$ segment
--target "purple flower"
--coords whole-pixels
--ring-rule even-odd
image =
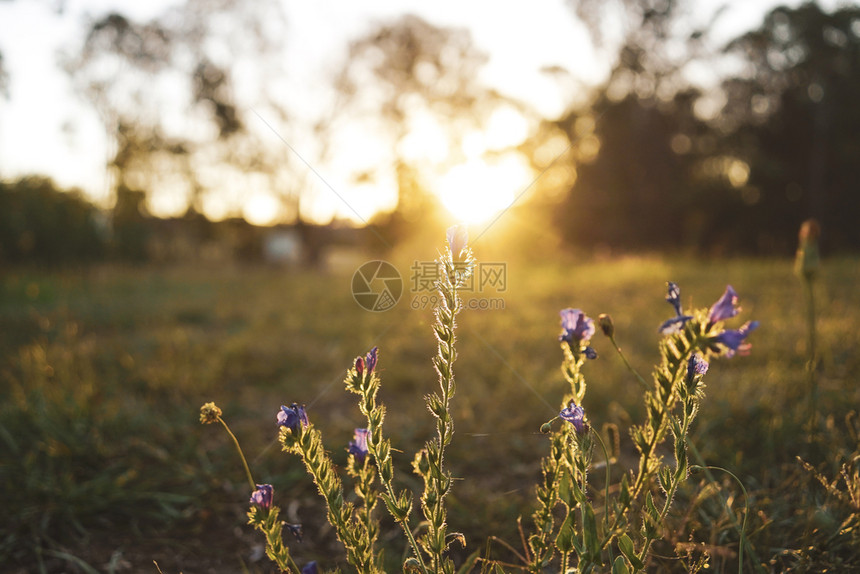
[[[665,300],[672,305],[676,312],[676,316],[667,320],[659,327],[658,331],[662,334],[666,335],[679,332],[684,326],[686,322],[694,317],[683,314],[680,298],[680,288],[675,282],[668,282],[668,292]]]
[[[680,297],[680,288],[676,283],[672,282],[668,282],[668,292],[666,297],[666,301],[670,303],[674,308],[676,312],[676,315],[680,316],[683,315]]]
[[[258,483],[257,488],[252,494],[250,499],[250,503],[258,505],[261,508],[267,510],[271,508],[273,499],[273,489],[272,485],[266,484],[259,485]]]
[[[358,375],[363,376],[365,368],[366,367],[369,375],[373,372],[377,363],[378,355],[378,347],[375,346],[367,353],[365,357],[358,356],[355,361],[355,368]]]
[[[662,334],[667,335],[677,333],[683,328],[686,322],[694,317],[686,315],[681,315],[669,319],[662,323],[658,330]]]
[[[310,561],[301,569],[301,574],[318,574],[319,570],[316,561]]]
[[[560,312],[563,333],[559,337],[559,341],[565,341],[569,343],[587,343],[594,334],[595,330],[594,322],[578,309],[567,308]]]
[[[584,353],[586,357],[586,358],[591,360],[595,359],[599,356],[598,355],[596,351],[593,347],[589,346],[588,346],[584,349]]]
[[[468,232],[466,227],[462,225],[455,225],[447,228],[447,240],[452,254],[456,259],[466,246],[468,242]]]
[[[292,524],[284,522],[283,524],[292,535],[296,538],[298,542],[301,542],[303,538],[303,529],[301,524]]]
[[[372,373],[376,367],[378,356],[378,347],[375,346],[367,353],[365,361],[368,370],[368,374]]]
[[[293,432],[297,432],[300,423],[306,427],[309,425],[309,421],[303,405],[299,407],[295,402],[289,408],[283,405],[277,415],[277,425],[287,427]]]
[[[686,378],[688,384],[691,384],[696,376],[701,376],[707,373],[710,364],[698,353],[694,353],[689,359],[688,364]]]
[[[726,330],[719,334],[715,339],[717,343],[721,344],[727,348],[725,355],[731,357],[738,353],[742,355],[747,354],[751,345],[744,342],[749,333],[759,326],[758,320],[746,323],[737,330]]]
[[[578,434],[582,434],[588,431],[589,427],[588,423],[585,420],[585,412],[583,407],[575,404],[572,399],[567,407],[561,411],[559,416],[573,425],[576,433]]]
[[[724,293],[716,303],[710,308],[708,318],[710,325],[735,316],[740,312],[740,308],[737,307],[738,295],[729,284]]]
[[[353,455],[358,463],[363,463],[368,453],[367,442],[369,434],[369,429],[356,428],[355,430],[354,441],[349,441],[348,452]]]

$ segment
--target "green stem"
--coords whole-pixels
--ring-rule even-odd
[[[243,464],[250,487],[252,491],[256,490],[256,485],[245,457],[238,440],[225,421],[218,415],[218,421],[222,424],[226,431],[232,439],[235,445]]]
[[[603,440],[599,433],[598,433],[592,429],[592,434],[597,437],[603,451],[606,465],[605,480],[605,505],[604,523],[605,525],[609,518],[609,492],[611,476],[610,467],[610,456]]]
[[[402,528],[408,539],[414,554],[419,563],[422,573],[427,574],[427,567],[421,554],[420,549],[408,524],[408,517],[406,517],[401,520],[395,517],[396,521],[400,523]],[[390,482],[382,481],[388,495],[392,501],[397,500],[395,496]]]
[[[610,335],[609,338],[616,351],[629,371],[636,377],[639,383],[643,390],[648,390],[649,388],[647,382],[629,362],[614,338],[614,335]]]
[[[736,517],[729,506],[725,498],[720,498],[726,511],[732,522],[733,526],[738,533],[740,538],[739,559],[739,573],[742,572],[744,550],[748,553],[759,571],[764,570],[759,566],[761,563],[756,552],[745,535],[747,517],[749,510],[747,493],[743,484],[735,475],[726,469],[719,467],[707,466],[692,440],[688,440],[688,447],[696,459],[699,466],[704,472],[707,480],[719,489],[719,485],[710,470],[719,470],[727,473],[739,484],[744,494],[745,506],[745,512],[743,523],[739,525]]]
[[[633,486],[629,500],[621,507],[600,545],[601,552],[609,544],[614,536],[614,532],[623,517],[640,494],[646,479],[651,474],[648,464],[661,441],[665,433],[665,418],[674,405],[675,394],[673,391],[663,410],[663,419],[651,439],[642,455],[639,471]],[[686,361],[691,353],[697,348],[697,344],[690,344],[688,350],[679,358],[677,369],[672,375],[672,380],[676,382],[681,372],[686,366]]]
[[[817,420],[818,406],[818,389],[816,377],[817,359],[816,336],[816,320],[814,291],[812,279],[806,277],[803,282],[805,287],[807,314],[808,358],[806,368],[810,400],[809,404],[810,406],[809,421],[810,433],[814,433]]]

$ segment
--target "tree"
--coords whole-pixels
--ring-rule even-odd
[[[724,129],[730,134],[726,141],[749,166],[748,182],[741,190],[746,200],[736,232],[755,245],[785,252],[793,248],[795,231],[803,220],[815,216],[822,224],[824,245],[834,249],[860,249],[860,231],[856,223],[860,202],[857,186],[860,179],[860,110],[856,104],[860,99],[860,7],[845,7],[828,14],[813,2],[794,8],[779,7],[768,13],[761,27],[740,37],[727,46],[727,52],[741,56],[747,63],[745,73],[724,83],[727,101],[723,111]]]
[[[146,191],[149,203],[167,197],[198,212],[213,198],[229,202],[236,211],[244,190],[265,188],[281,198],[287,217],[299,218],[296,187],[291,185],[290,162],[280,150],[266,145],[251,125],[260,123],[248,116],[256,110],[288,117],[275,93],[278,82],[283,82],[285,19],[278,4],[229,0],[188,0],[159,17],[140,24],[119,13],[110,13],[91,22],[78,56],[66,60],[66,67],[78,90],[99,112],[108,132],[114,139],[114,150],[108,164],[116,189],[124,187]],[[237,85],[236,76],[244,78],[245,85]]]
[[[100,212],[84,198],[78,190],[59,190],[50,179],[30,176],[8,183],[0,182],[0,262],[63,265],[99,260],[105,253],[105,232]]]
[[[542,137],[546,140],[561,136],[569,142],[570,151],[563,160],[569,164],[568,193],[552,210],[552,216],[563,236],[575,246],[592,249],[713,249],[713,191],[725,186],[718,178],[708,177],[702,167],[713,152],[715,135],[710,126],[694,112],[703,93],[686,78],[685,69],[692,63],[706,57],[706,29],[694,27],[687,18],[687,4],[677,0],[618,0],[609,3],[592,0],[572,0],[569,4],[588,29],[597,48],[606,54],[616,51],[605,82],[593,89],[590,101],[575,106],[555,122],[544,127]]]
[[[368,183],[389,182],[396,187],[398,198],[394,212],[377,217],[375,221],[388,235],[397,238],[416,233],[418,226],[431,227],[442,224],[438,198],[431,192],[435,179],[467,159],[462,144],[466,133],[483,130],[489,117],[501,106],[510,106],[527,114],[524,107],[480,83],[478,76],[488,57],[476,48],[467,30],[439,28],[414,15],[407,15],[393,22],[384,24],[350,44],[348,60],[338,76],[336,85],[342,99],[340,110],[341,118],[362,118],[369,132],[379,139],[379,145],[391,151],[382,163],[368,167],[355,176]],[[406,148],[418,141],[419,152],[411,152]],[[437,142],[434,150],[427,149],[430,140]]]

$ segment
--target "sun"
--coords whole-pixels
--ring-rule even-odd
[[[475,158],[454,167],[439,179],[437,193],[443,205],[459,222],[475,224],[487,222],[512,205],[525,190],[530,182],[530,170],[523,158],[514,154],[510,154],[491,162],[481,158]]]

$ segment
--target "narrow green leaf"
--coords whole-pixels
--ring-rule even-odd
[[[667,467],[662,467],[658,474],[658,482],[660,486],[664,493],[668,494],[671,487],[672,477],[672,471]]]
[[[599,562],[600,546],[596,520],[593,509],[589,503],[583,503],[581,506],[583,513],[583,540],[585,548],[594,561]]]
[[[626,506],[630,502],[631,498],[630,492],[629,490],[628,475],[625,473],[622,478],[619,495],[619,501],[622,505]]]
[[[655,521],[659,519],[660,514],[653,500],[652,494],[649,491],[646,496],[646,506],[648,513]]]
[[[618,547],[620,551],[629,561],[635,570],[639,570],[645,566],[637,556],[632,541],[627,534],[624,534],[618,538]]]
[[[571,509],[576,508],[577,500],[572,489],[573,480],[572,480],[569,472],[565,472],[559,481],[559,498]]]
[[[572,479],[573,478],[567,477],[570,479],[568,481],[571,487],[574,498],[579,504],[583,505],[587,503],[587,499],[585,495],[578,485],[577,481]]]
[[[612,570],[612,574],[629,574],[629,570],[625,560],[623,556],[618,556],[613,564]]]
[[[570,552],[574,547],[575,532],[574,519],[574,512],[569,512],[559,531],[559,533],[556,539],[556,545],[559,550],[564,553]]]

